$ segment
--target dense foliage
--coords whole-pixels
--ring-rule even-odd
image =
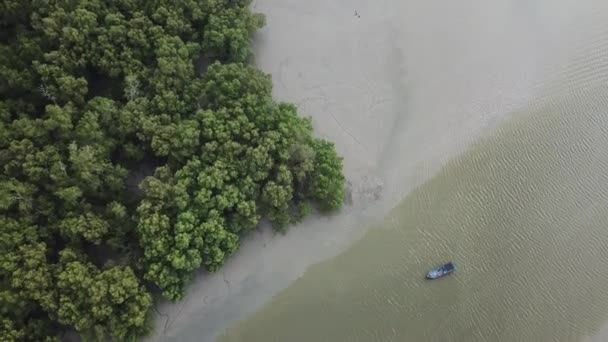
[[[249,12],[249,0],[116,0],[4,0],[0,6],[0,341],[55,341],[64,329],[74,329],[87,339],[134,340],[148,331],[153,294],[159,293],[170,299],[180,299],[193,271],[202,266],[213,272],[238,248],[239,238],[266,218],[279,230],[307,214],[313,205],[323,212],[340,208],[345,194],[341,160],[330,142],[313,138],[311,121],[298,116],[295,106],[272,101],[270,77],[245,63],[250,56],[250,36],[265,23],[262,16]]]

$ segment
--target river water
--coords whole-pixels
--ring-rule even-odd
[[[481,141],[468,152],[451,162],[438,175],[411,194],[378,226],[347,251],[334,259],[314,267],[291,287],[277,296],[272,303],[227,335],[223,341],[559,341],[574,340],[591,333],[608,317],[608,292],[605,285],[608,280],[608,116],[608,87],[604,86],[589,93],[580,93],[564,99],[579,104],[577,111],[559,102],[537,106],[534,112],[523,113],[500,127],[493,137]],[[460,269],[452,276],[431,283],[422,276],[432,265],[453,259]]]
[[[570,51],[533,98],[513,112],[488,135],[479,139],[442,168],[440,172],[408,195],[378,225],[341,255],[312,267],[291,286],[277,295],[269,304],[225,333],[221,341],[564,341],[575,341],[593,334],[608,318],[608,120],[608,8],[599,1],[579,1],[572,8],[573,1],[530,1],[499,1],[519,8],[520,16],[538,16],[549,12],[571,23],[560,26],[564,33],[563,49]],[[428,269],[448,260],[454,260],[459,270],[454,274],[438,281],[425,281],[424,275]],[[535,30],[543,30],[543,23],[537,23]],[[471,13],[478,19],[484,13]],[[572,31],[580,32],[574,41]]]

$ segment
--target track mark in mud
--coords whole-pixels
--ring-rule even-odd
[[[160,312],[156,306],[155,307],[154,305],[153,310],[158,316],[163,317],[164,317],[165,321],[163,327],[163,332],[162,330],[163,335],[165,335],[167,330],[170,317],[168,314],[162,313]]]
[[[346,181],[345,188],[346,196],[345,201],[347,205],[352,206],[358,204],[364,204],[379,200],[381,198],[384,191],[384,182],[379,178],[369,175],[365,175],[356,180],[348,179]]]
[[[345,128],[343,126],[340,122],[334,115],[334,114],[330,112],[330,116],[333,118],[336,123],[340,128],[340,129],[353,139],[356,143],[366,149],[364,145],[351,133]]]
[[[405,55],[400,47],[393,43],[390,51],[387,57],[387,65],[392,65],[390,78],[394,91],[393,103],[396,115],[393,120],[390,131],[387,137],[385,145],[379,155],[377,162],[379,169],[386,169],[386,163],[390,160],[391,153],[394,146],[394,141],[396,136],[399,131],[406,116],[401,114],[407,107],[403,98],[407,93],[406,78],[404,74]],[[394,42],[399,41],[397,32],[394,28],[390,28],[389,33],[389,39]]]
[[[285,57],[280,63],[278,69],[278,74],[277,76],[279,84],[281,85],[283,89],[288,89],[288,88],[285,83],[283,77],[283,69],[289,66],[289,61],[290,57]]]
[[[227,278],[224,270],[222,270],[222,277],[228,291],[229,294],[231,291],[231,284],[229,280]]]
[[[186,296],[181,302],[180,308],[178,311],[169,322],[165,324],[165,330],[172,327],[172,326],[181,314],[184,308],[188,302],[188,296]]]
[[[385,104],[388,103],[394,102],[394,99],[390,98],[382,98],[384,99],[380,99],[373,102],[369,105],[365,113],[365,116],[367,117],[371,116],[370,115],[375,109],[377,107]]]
[[[317,101],[328,103],[330,102],[329,98],[325,94],[325,89],[329,86],[317,85],[309,88],[311,90],[315,90],[321,93],[323,95],[311,96],[300,99],[297,103],[301,106],[310,102]],[[366,151],[368,151],[367,147],[353,134],[348,130],[342,124],[331,111],[328,111],[329,114],[343,132],[349,136],[352,140]],[[341,84],[330,86],[336,88],[343,87],[355,89],[361,89],[360,87],[354,86],[348,86]]]

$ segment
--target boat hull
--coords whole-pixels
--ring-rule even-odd
[[[431,280],[441,278],[447,275],[452,273],[456,270],[455,265],[451,262],[450,262],[441,266],[434,269],[433,269],[426,274],[426,278]]]

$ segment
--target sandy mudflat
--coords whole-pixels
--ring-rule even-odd
[[[345,173],[351,185],[351,203],[340,213],[332,217],[316,217],[294,227],[285,236],[275,236],[266,229],[251,235],[242,242],[242,246],[219,273],[199,275],[189,289],[186,299],[176,304],[161,303],[157,310],[157,333],[148,341],[210,341],[237,320],[243,319],[304,273],[308,266],[337,254],[363,234],[373,220],[380,218],[411,190],[437,172],[442,165],[495,124],[501,118],[534,97],[551,65],[547,61],[546,54],[558,55],[559,25],[536,27],[533,23],[540,20],[528,18],[510,1],[490,2],[483,0],[456,1],[352,0],[258,0],[253,3],[254,10],[266,14],[268,25],[255,36],[256,63],[273,77],[275,98],[298,104],[302,114],[312,116],[317,134],[335,142],[339,151],[344,157]],[[567,13],[548,13],[544,11],[524,10],[527,16],[551,15],[556,20],[566,20]]]

